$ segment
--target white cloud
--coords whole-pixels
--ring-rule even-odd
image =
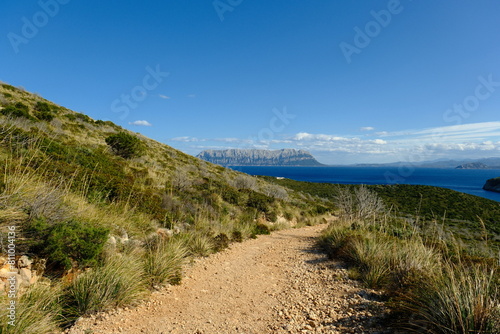
[[[161,94],[158,95],[158,96],[163,99],[170,99],[171,97]]]
[[[216,138],[212,140],[217,142],[234,143],[238,143],[243,142],[243,140],[238,138]]]
[[[171,138],[170,141],[179,142],[196,142],[203,141],[195,137],[183,136],[182,136],[180,137]]]
[[[474,152],[472,151],[479,152],[491,152],[500,151],[500,142],[494,143],[490,141],[479,143],[468,142],[464,143],[433,143],[425,145],[425,148],[437,152]]]
[[[462,140],[466,141],[471,140],[487,140],[488,138],[500,136],[500,122],[483,122],[481,123],[474,123],[448,126],[422,129],[420,130],[410,130],[385,133],[385,136],[394,137],[399,137],[414,138],[419,141],[440,141],[445,140],[454,142],[458,140]]]
[[[394,132],[379,132],[361,137],[352,136],[352,137],[329,134],[314,134],[303,132],[298,133],[291,138],[297,146],[311,151],[322,152],[341,152],[360,155],[386,155],[400,158],[404,161],[404,156],[417,155],[428,157],[464,154],[476,155],[481,153],[486,155],[497,154],[500,150],[500,122],[485,122],[412,130],[406,130]]]
[[[472,158],[481,158],[500,155],[500,122],[485,122],[481,123],[464,124],[421,129],[416,129],[388,132],[373,132],[356,135],[336,134],[322,134],[303,132],[290,135],[281,135],[269,140],[259,140],[255,138],[238,138],[230,137],[212,138],[180,137],[171,139],[171,141],[182,142],[192,148],[264,148],[269,149],[292,148],[309,150],[314,156],[320,156],[325,163],[378,162],[391,162],[398,161],[415,162],[443,158],[449,159]]]
[[[386,136],[390,134],[386,131],[379,131],[381,132],[376,132],[375,135],[382,136]]]
[[[145,120],[137,120],[133,122],[129,122],[130,125],[141,126],[152,126],[152,124]]]
[[[303,140],[310,141],[314,141],[312,140],[321,141],[346,141],[353,140],[348,138],[338,136],[321,134],[311,134],[303,132],[300,133],[296,134],[294,137],[295,140],[300,141],[305,141]],[[356,139],[358,138],[354,138],[352,139]]]
[[[372,131],[376,129],[373,127],[362,127],[361,126],[360,131]]]

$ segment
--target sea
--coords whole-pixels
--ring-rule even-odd
[[[500,177],[500,169],[457,169],[435,168],[395,167],[284,167],[250,166],[233,166],[232,169],[252,175],[261,175],[286,178],[301,181],[341,184],[399,184],[426,185],[452,189],[461,192],[490,199],[500,203],[500,193],[486,191],[482,188],[488,178]]]

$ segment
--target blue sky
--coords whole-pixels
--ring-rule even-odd
[[[500,156],[500,4],[497,0],[464,1],[398,0],[383,1],[283,0],[268,1],[260,0],[136,1],[26,0],[0,3],[0,80],[16,86],[21,86],[59,104],[98,119],[108,120],[194,155],[205,149],[240,148],[300,148],[310,150],[322,163],[335,164],[404,161],[410,162],[446,158],[472,158]]]

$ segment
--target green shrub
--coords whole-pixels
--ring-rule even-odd
[[[75,113],[76,120],[77,119],[87,123],[93,123],[93,120],[88,116],[84,114],[80,113]]]
[[[52,110],[49,104],[45,102],[38,101],[35,105],[34,108],[36,111],[43,112],[51,112]]]
[[[68,120],[75,121],[76,119],[76,118],[75,114],[71,113],[66,113],[68,114],[64,114],[64,118],[65,116]]]
[[[47,112],[44,111],[40,112],[36,112],[35,115],[39,120],[43,120],[48,122],[52,121],[55,117],[51,112]]]
[[[232,232],[231,239],[234,242],[242,242],[243,240],[243,236],[242,232],[243,231],[235,230]]]
[[[293,213],[289,212],[290,211],[285,211],[283,214],[285,219],[289,221],[291,221],[294,217]]]
[[[267,235],[271,232],[268,226],[264,224],[260,223],[259,223],[254,226],[252,237],[256,237],[258,235]]]
[[[251,208],[254,208],[261,212],[266,213],[270,212],[270,205],[274,203],[274,199],[270,197],[263,194],[252,191],[248,191],[248,195],[249,195],[246,205]]]
[[[16,117],[21,118],[33,119],[33,118],[29,113],[29,107],[21,102],[18,102],[13,105],[8,105],[0,111],[3,115]]]
[[[61,222],[51,225],[41,218],[30,223],[27,227],[27,234],[32,237],[31,251],[43,257],[47,258],[50,265],[67,269],[71,268],[74,261],[83,266],[94,265],[101,254],[110,230],[104,228],[87,225],[77,221]]]
[[[228,186],[229,187],[224,187],[221,192],[221,196],[224,201],[231,204],[236,205],[240,204],[240,199],[241,195],[240,194],[237,190],[233,188]]]
[[[311,214],[314,215],[322,215],[327,213],[331,210],[330,209],[322,205],[316,205],[311,208]]]
[[[53,120],[55,117],[54,111],[48,103],[39,101],[34,106],[35,113],[34,113],[36,117],[40,120],[44,120],[49,122]]]
[[[142,143],[140,139],[130,134],[124,132],[120,132],[109,136],[105,139],[106,143],[110,146],[114,153],[126,159],[140,156],[143,154],[144,148]]]
[[[108,121],[99,120],[95,120],[94,123],[95,125],[102,126],[108,125],[109,126],[116,127],[112,122]]]
[[[213,238],[213,247],[215,252],[218,252],[229,247],[230,240],[229,239],[226,234],[222,233],[219,234]]]
[[[266,215],[266,219],[270,222],[276,222],[278,219],[278,215],[276,211],[272,210],[273,211],[269,211]]]
[[[20,92],[21,90],[11,85],[7,84],[1,84],[3,88],[14,92]]]

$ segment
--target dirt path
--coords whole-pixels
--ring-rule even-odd
[[[258,334],[271,333],[384,333],[376,326],[380,318],[372,314],[381,314],[382,306],[376,299],[374,293],[360,288],[357,283],[348,279],[346,270],[337,263],[329,260],[314,246],[315,238],[326,225],[320,225],[298,229],[281,231],[231,246],[228,250],[197,261],[189,268],[181,285],[173,286],[154,294],[149,301],[135,308],[116,311],[81,320],[68,332],[72,334],[145,333],[213,334],[232,333]]]

